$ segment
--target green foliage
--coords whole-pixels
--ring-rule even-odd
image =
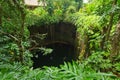
[[[1,46],[0,44],[1,48],[0,46],[0,52],[1,56],[0,54],[0,61],[2,62],[6,62],[4,63],[8,62],[6,63],[11,63],[19,61],[19,54],[20,56],[19,48],[17,44],[13,42],[11,42],[11,38],[7,37],[9,36],[3,36],[3,35],[0,37],[1,41],[0,39]],[[28,65],[32,65],[31,59],[29,59],[33,56],[32,55],[29,51],[30,50],[25,50],[24,53],[24,60],[26,63],[24,64]],[[29,42],[23,42],[22,45],[26,48],[28,48],[30,46]]]
[[[109,60],[110,53],[108,52],[102,52],[101,51],[97,52],[92,53],[92,55],[86,60],[85,64],[87,64],[92,67],[96,70],[100,70],[103,69],[103,70],[112,68],[112,64],[110,58]]]
[[[112,63],[113,69],[116,73],[116,71],[119,72],[120,70],[120,64],[119,59],[120,61],[120,55],[112,57],[114,58]]]
[[[47,6],[41,7],[36,8],[33,10],[26,9],[22,0],[6,0],[8,1],[1,0],[0,3],[0,57],[0,79],[3,80],[114,80],[120,80],[111,73],[117,72],[119,75],[120,67],[120,56],[111,56],[115,58],[113,59],[112,60],[110,56],[114,53],[110,53],[111,45],[110,40],[111,42],[111,36],[109,41],[103,43],[105,43],[102,50],[101,45],[102,41],[106,41],[104,39],[107,34],[106,34],[111,21],[111,15],[114,13],[115,16],[113,17],[112,28],[110,31],[110,36],[114,34],[115,27],[116,23],[118,23],[120,15],[119,16],[120,8],[120,1],[118,1],[116,5],[111,4],[113,0],[90,0],[90,3],[86,4],[82,6],[82,1],[84,0],[44,0]],[[74,24],[77,28],[77,32],[78,44],[81,49],[81,51],[84,51],[83,56],[87,58],[80,63],[76,62],[68,63],[64,63],[64,65],[61,65],[60,68],[54,67],[45,67],[42,69],[35,69],[29,68],[32,64],[31,59],[32,55],[29,49],[31,47],[31,40],[29,39],[30,35],[28,28],[28,27],[33,26],[42,26],[40,25],[48,26],[46,25],[57,23],[61,21],[68,22]],[[40,50],[46,55],[51,53],[52,49],[41,48],[38,50]],[[43,34],[37,34],[34,36],[41,40],[45,38],[46,34],[42,35]],[[81,44],[83,40],[83,45],[79,44],[79,41]],[[82,50],[82,48],[84,44],[85,48],[86,49],[83,48]],[[18,62],[20,62],[25,65],[22,65]],[[102,73],[102,72],[106,72],[107,73]],[[84,56],[84,54],[86,55],[88,56]],[[80,9],[78,8],[83,7]],[[82,53],[79,52],[81,55]]]
[[[0,61],[9,62],[12,57],[12,56],[14,53],[12,52],[16,51],[16,55],[17,53],[17,48],[15,49],[16,45],[14,44],[12,44],[8,41],[10,41],[10,38],[6,36],[1,36],[0,39],[1,46],[0,44],[1,48],[0,46],[0,55],[1,53],[0,57]],[[10,46],[11,44],[11,48]]]
[[[101,29],[99,21],[100,21],[100,16],[94,15],[88,15],[84,13],[78,12],[74,14],[70,16],[69,16],[67,20],[72,22],[78,27],[77,31],[78,29],[78,33],[79,31],[81,35],[84,34],[82,35],[86,34],[87,31],[89,33],[87,34],[92,34],[95,32],[93,31],[97,29],[100,30]]]
[[[82,62],[86,65],[84,66],[89,66],[90,67],[96,71],[99,71],[111,73],[116,73],[116,76],[119,76],[119,74],[120,66],[119,68],[120,64],[119,62],[120,58],[118,56],[113,58],[116,58],[113,60],[111,60],[109,56],[110,56],[110,53],[108,52],[103,52],[99,51],[97,52],[93,52],[91,56]]]
[[[62,10],[58,9],[55,9],[52,15],[48,15],[50,14],[45,10],[43,9],[45,8],[40,8],[42,7],[38,8],[34,9],[36,10],[31,11],[29,10],[27,15],[26,18],[26,24],[29,26],[35,25],[38,26],[42,25],[46,25],[59,22],[61,19],[62,14]]]
[[[0,61],[5,62],[11,63],[15,62],[20,61],[24,63],[24,61],[27,61],[27,63],[32,63],[31,62],[30,57],[32,56],[28,49],[26,48],[30,47],[30,41],[28,40],[29,38],[29,32],[24,20],[26,14],[26,10],[25,9],[22,1],[20,0],[15,1],[11,0],[7,0],[9,1],[2,1],[0,5],[2,5],[2,12],[3,14],[1,18],[2,18],[2,23],[0,29],[0,40],[1,38],[0,44],[1,42],[0,49]],[[29,64],[25,64],[27,65]]]
[[[49,48],[45,48],[41,47],[40,49],[41,53],[42,51],[44,56],[45,55],[52,53],[53,49]]]
[[[42,8],[38,8],[33,11],[29,10],[27,11],[28,13],[26,16],[26,22],[27,26],[31,26],[36,24],[37,25],[40,21],[40,23],[44,23],[46,18],[47,18],[48,13]]]
[[[69,6],[66,12],[67,14],[71,13],[75,13],[76,12],[76,8],[73,6]]]
[[[28,10],[27,13],[28,11],[26,18],[26,24],[29,26],[35,25],[38,26],[42,25],[46,25],[54,23],[57,23],[64,20],[66,17],[67,16],[72,13],[75,13],[77,11],[78,3],[79,3],[81,7],[82,3],[81,0],[80,1],[76,1],[72,0],[73,1],[67,0],[59,0],[61,1],[57,0],[46,0],[43,2],[45,2],[47,6],[43,7],[39,7],[34,10]]]
[[[18,63],[14,63],[13,65],[9,64],[0,65],[0,79],[3,80],[15,80],[13,79],[18,80],[62,80],[60,79],[65,80],[74,80],[72,79],[77,80],[102,80],[100,79],[107,80],[114,80],[112,79],[116,80],[114,79],[120,80],[116,78],[113,74],[107,73],[103,73],[97,72],[93,69],[89,67],[82,64],[79,64],[75,62],[71,62],[73,63],[66,63],[59,68],[55,67],[44,67],[44,69],[34,69],[33,71],[33,69],[26,66],[22,66],[22,65]]]

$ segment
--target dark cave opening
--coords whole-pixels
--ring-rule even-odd
[[[47,55],[42,55],[44,54],[40,51],[35,54],[39,57],[35,57],[35,56],[32,58],[33,62],[33,68],[37,68],[45,66],[54,66],[58,67],[65,62],[72,62],[70,61],[74,60],[74,55],[75,57],[74,50],[74,46],[69,44],[58,43],[54,43],[46,45],[46,48],[50,48],[53,49],[52,53],[51,53]]]
[[[76,32],[77,34],[76,30],[76,26],[74,24],[66,22],[62,22],[62,21],[60,22],[47,25],[39,25],[41,26],[34,25],[30,27],[29,27],[31,39],[33,40],[37,43],[37,47],[39,47],[44,46],[44,47],[53,49],[53,52],[52,53],[47,55],[43,55],[43,52],[41,51],[33,50],[33,53],[37,53],[32,57],[33,63],[33,68],[37,68],[45,66],[55,66],[59,67],[59,65],[63,64],[65,62],[72,62],[70,61],[75,60],[77,59],[77,55],[79,55],[75,52],[76,50]],[[40,38],[35,36],[39,34],[44,35],[44,34],[46,35],[44,39],[43,39]],[[34,42],[30,44],[34,45],[33,46],[35,45]]]

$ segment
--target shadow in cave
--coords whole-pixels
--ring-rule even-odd
[[[65,62],[71,62],[74,58],[74,46],[69,44],[57,43],[54,43],[46,45],[46,48],[50,48],[53,49],[52,53],[47,55],[43,55],[43,53],[41,51],[36,53],[36,55],[39,57],[35,57],[35,56],[32,58],[33,62],[33,68],[36,68],[46,66],[54,66],[58,67]]]

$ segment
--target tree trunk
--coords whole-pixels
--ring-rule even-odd
[[[24,39],[24,35],[25,23],[25,18],[26,14],[25,14],[23,6],[24,4],[24,0],[22,0],[23,4],[21,5],[17,0],[13,0],[13,1],[16,6],[16,7],[20,13],[21,23],[21,27],[19,36],[20,38],[18,42],[17,43],[19,47],[20,55],[19,54],[20,61],[23,65],[24,62],[24,47],[22,43]]]
[[[2,24],[2,7],[0,3],[0,27]]]
[[[107,31],[107,29],[108,28],[104,27],[102,29],[101,36],[102,34],[102,39],[100,43],[100,48],[101,50],[105,50],[105,35]]]
[[[21,30],[20,34],[21,32],[20,37],[21,37],[20,44],[20,60],[22,64],[24,61],[24,56],[23,58],[24,52],[24,45],[23,47],[22,43],[24,39],[24,35],[25,23],[25,15],[26,15],[23,8],[20,7],[21,17]]]
[[[109,24],[107,30],[106,37],[106,41],[110,40],[109,39],[111,28],[112,30],[114,16],[114,12],[111,12],[110,15],[110,19]],[[117,2],[117,0],[113,0],[112,9],[116,6]]]
[[[111,55],[109,56],[113,57],[116,56],[120,53],[120,41],[119,43],[120,39],[120,21],[119,21],[116,27],[115,34],[113,36],[112,43],[111,41],[112,46],[111,51]]]
[[[90,36],[88,35],[86,35],[85,42],[86,46],[85,53],[85,58],[89,58],[87,57],[90,56],[90,44],[89,39],[90,41]]]

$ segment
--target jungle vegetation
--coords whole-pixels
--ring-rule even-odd
[[[38,0],[45,2],[47,6],[37,7],[33,9],[30,9],[25,5],[24,0],[0,0],[0,80],[120,80],[120,45],[120,0],[91,0],[87,3],[83,3],[83,0]],[[61,22],[62,21],[71,23],[75,25],[77,29],[76,42],[76,51],[79,55],[77,60],[72,62],[64,63],[64,65],[60,65],[60,67],[55,67],[53,66],[49,67],[45,66],[42,68],[33,69],[32,64],[33,63],[31,59],[34,53],[30,51],[33,46],[34,48],[34,46],[30,44],[34,42],[30,37],[30,33],[28,28],[33,25],[39,26],[42,25],[49,25],[49,24]],[[50,52],[49,50],[45,49],[43,50]],[[45,36],[39,36],[38,37],[42,38]]]

